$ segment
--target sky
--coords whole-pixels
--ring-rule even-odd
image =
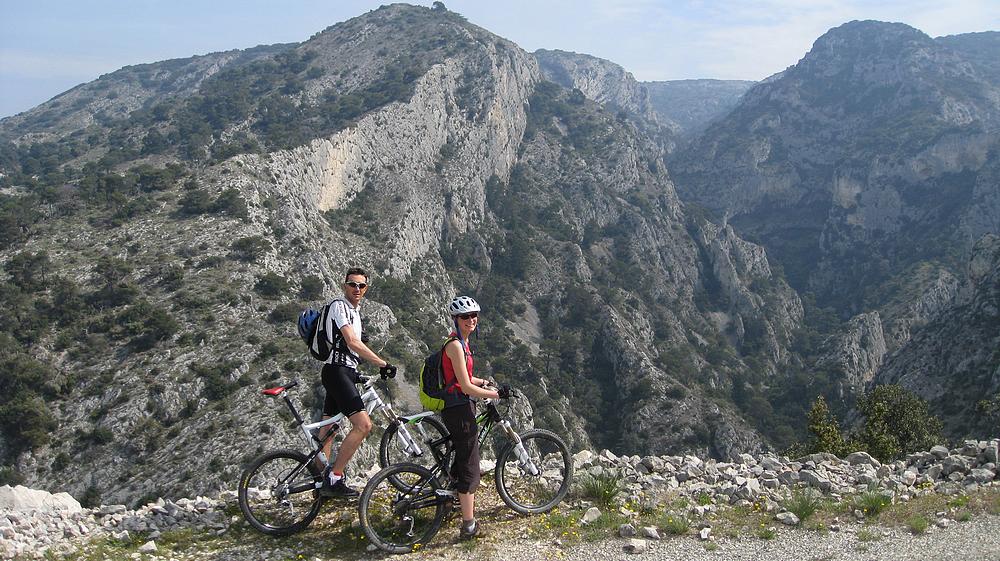
[[[502,0],[448,0],[444,4],[473,23],[515,42],[526,50],[558,49],[594,55],[620,64],[640,81],[703,78],[761,80],[796,63],[810,48],[815,39],[832,28],[852,20],[867,19],[907,23],[933,37],[980,31],[1000,31],[1000,0]],[[0,118],[23,112],[75,86],[125,66],[267,44],[301,42],[329,26],[372,10],[385,2],[353,0],[0,0]],[[412,4],[431,5],[431,1],[413,0]]]

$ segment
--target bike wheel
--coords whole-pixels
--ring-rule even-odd
[[[403,463],[389,466],[380,471],[369,481],[361,495],[358,508],[360,524],[371,543],[380,549],[392,553],[406,553],[430,541],[439,530],[451,505],[451,497],[438,495],[437,491],[442,488],[431,471],[417,464]],[[404,487],[396,486],[393,479],[404,482]]]
[[[388,427],[382,436],[379,448],[379,463],[382,468],[402,463],[414,463],[430,469],[437,463],[429,443],[450,436],[448,431],[440,419],[428,416],[411,425],[406,425],[409,435],[416,440],[421,449],[420,457],[406,449],[400,437],[401,424],[395,423]],[[451,443],[450,439],[437,448],[443,453],[443,458],[448,458],[451,450]],[[405,489],[404,484],[398,477],[393,476],[392,481],[398,488]]]
[[[503,501],[515,511],[522,514],[535,514],[547,512],[556,506],[568,493],[573,473],[573,462],[567,445],[554,433],[540,428],[520,434],[523,455],[513,443],[505,447],[498,457],[494,476],[498,493]]]
[[[263,454],[252,461],[242,474],[238,490],[238,502],[243,515],[251,526],[262,533],[277,536],[289,535],[305,528],[318,514],[323,501],[315,492],[316,483],[323,481],[321,473],[305,454],[292,450],[277,450]]]

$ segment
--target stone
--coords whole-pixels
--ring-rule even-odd
[[[1000,446],[996,443],[998,442],[994,441],[989,443],[983,451],[984,463],[989,463],[996,464],[1000,463]]]
[[[866,452],[860,451],[849,454],[845,459],[847,461],[852,465],[869,465],[875,468],[881,467],[881,463]]]
[[[620,524],[618,533],[620,537],[624,538],[628,538],[636,536],[637,534],[636,528],[630,523]]]
[[[706,527],[699,530],[698,535],[700,540],[705,541],[711,539],[711,527]]]
[[[574,467],[578,469],[584,466],[588,466],[593,462],[594,456],[593,452],[586,450],[582,450],[573,455],[573,459]]]
[[[925,473],[926,476],[933,480],[938,479],[941,477],[943,470],[943,466],[940,464],[936,464],[929,467]]]
[[[969,477],[979,484],[983,484],[988,483],[993,480],[996,476],[995,472],[991,470],[987,469],[978,468],[971,470]]]
[[[61,511],[78,512],[82,511],[82,505],[66,492],[52,494],[46,491],[33,489],[20,485],[13,487],[4,484],[0,489],[0,511],[19,511],[23,512],[34,511]]]
[[[656,527],[651,526],[647,526],[641,528],[641,533],[643,537],[648,538],[652,540],[660,540],[661,538]]]
[[[832,487],[830,480],[824,477],[823,477],[813,470],[804,469],[799,472],[799,476],[801,480],[811,486],[819,489],[824,492],[830,491]]]
[[[967,473],[969,469],[969,461],[965,456],[955,455],[946,457],[942,462],[942,474],[945,476],[949,476],[955,472],[959,472],[963,474]]]
[[[901,476],[900,480],[903,485],[908,487],[913,485],[916,482],[918,475],[912,471],[907,470]]]
[[[791,512],[786,512],[777,513],[775,518],[783,524],[791,526],[795,526],[799,524],[800,520],[798,516]]]
[[[590,507],[585,513],[581,521],[585,524],[589,524],[595,521],[600,518],[602,514],[600,510],[596,507]]]
[[[946,447],[941,445],[937,445],[930,448],[930,453],[939,459],[944,459],[950,455],[949,449]]]
[[[157,547],[154,541],[150,540],[141,545],[138,549],[138,552],[147,554],[152,553],[157,551]]]
[[[632,538],[634,539],[629,539],[627,543],[623,547],[624,551],[631,554],[638,554],[645,553],[648,549],[648,545],[646,540],[638,539]]]

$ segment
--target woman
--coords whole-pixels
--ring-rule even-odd
[[[456,484],[462,516],[460,539],[474,538],[479,532],[479,526],[474,515],[474,494],[480,482],[480,455],[474,404],[471,398],[485,398],[496,399],[509,396],[509,391],[506,387],[496,390],[487,388],[488,381],[473,376],[473,358],[468,343],[469,336],[477,329],[480,307],[475,300],[467,296],[458,296],[447,306],[455,328],[444,348],[446,360],[442,360],[443,372],[449,395],[441,416],[452,437],[456,457],[451,467],[451,475]]]

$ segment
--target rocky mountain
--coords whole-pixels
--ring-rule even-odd
[[[589,99],[607,106],[612,110],[624,111],[651,120],[655,119],[649,93],[631,74],[618,64],[589,55],[557,50],[539,49],[533,53],[546,79],[569,89],[577,89]]]
[[[650,81],[641,83],[649,93],[649,100],[653,110],[661,121],[675,124],[678,137],[686,139],[695,137],[704,130],[714,121],[725,116],[736,107],[744,93],[753,86],[756,82],[738,80],[692,79],[690,80]]]
[[[951,46],[959,39],[935,40],[906,25],[875,22],[852,22],[827,32],[797,65],[748,91],[737,109],[712,127],[672,164],[682,194],[724,216],[751,239],[759,240],[780,260],[793,287],[814,292],[819,302],[849,314],[860,312],[867,302],[886,300],[880,292],[890,282],[902,282],[900,274],[923,262],[937,263],[951,271],[958,270],[971,245],[985,233],[996,231],[998,222],[995,139],[999,98],[992,66]],[[964,39],[989,44],[992,34]]]
[[[702,452],[727,457],[768,446],[744,413],[756,401],[730,402],[737,380],[766,380],[792,358],[788,348],[804,313],[799,297],[771,267],[766,251],[682,204],[647,126],[545,79],[537,58],[451,12],[396,4],[330,27],[302,43],[143,65],[105,76],[0,124],[2,305],[0,439],[3,479],[61,488],[94,500],[136,503],[151,495],[170,496],[219,488],[237,479],[243,461],[265,449],[288,444],[287,413],[258,396],[258,388],[295,377],[308,383],[297,398],[314,414],[321,398],[316,367],[293,332],[300,309],[337,294],[344,269],[360,264],[373,274],[364,314],[373,349],[403,366],[402,377],[388,387],[401,410],[415,408],[414,382],[419,363],[445,332],[444,304],[456,293],[474,294],[484,306],[476,374],[493,374],[532,395],[526,422],[553,428],[578,448],[591,443],[629,452]]]
[[[989,233],[975,244],[963,282],[948,305],[891,357],[877,375],[875,383],[899,384],[928,401],[941,416],[952,434],[965,434],[996,429],[975,405],[985,397],[1000,394],[1000,237]]]
[[[822,316],[828,336],[821,345],[798,349],[815,369],[831,372],[846,399],[875,383],[897,381],[937,403],[936,411],[952,420],[945,426],[954,437],[979,429],[972,410],[956,411],[963,397],[997,389],[987,381],[992,359],[956,349],[995,349],[994,335],[977,328],[957,329],[958,317],[971,310],[966,294],[991,285],[965,263],[980,260],[986,236],[1000,232],[1000,193],[997,131],[1000,101],[995,53],[1000,33],[979,33],[934,39],[906,25],[857,20],[833,29],[818,39],[800,63],[750,89],[733,110],[669,160],[682,199],[702,205],[742,236],[761,244],[806,301],[835,315],[812,314],[811,326]],[[962,354],[950,363],[942,356]],[[934,360],[918,362],[936,352]],[[935,339],[935,352],[926,342]]]

